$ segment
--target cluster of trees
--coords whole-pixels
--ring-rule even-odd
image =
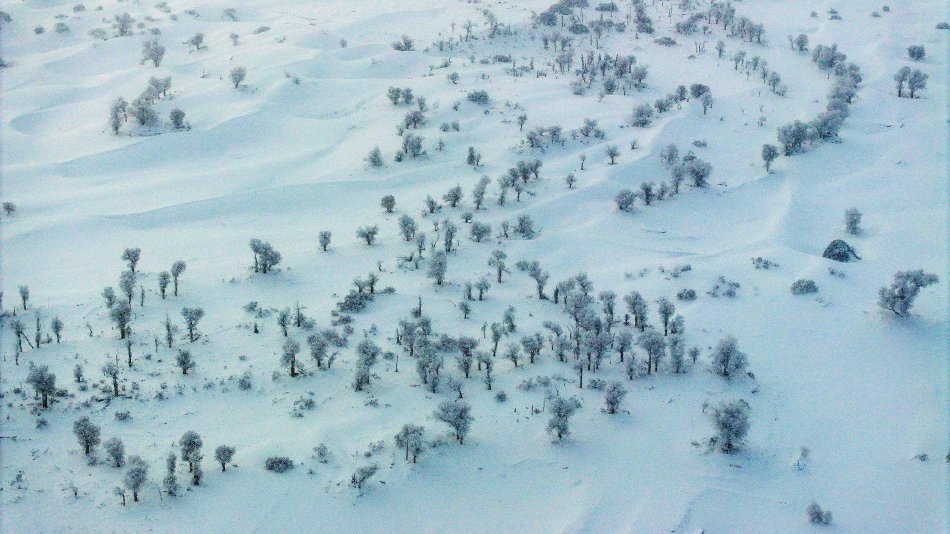
[[[625,212],[632,211],[637,200],[648,206],[673,196],[679,194],[684,183],[688,180],[690,185],[697,188],[703,188],[708,186],[712,168],[711,164],[696,156],[692,151],[688,151],[680,159],[679,148],[674,144],[670,144],[660,150],[660,158],[670,170],[670,179],[657,187],[654,182],[642,182],[639,191],[624,189],[617,193],[614,200],[618,210]]]
[[[802,151],[806,142],[814,142],[837,141],[840,129],[850,112],[849,108],[855,97],[859,85],[863,79],[860,68],[855,64],[846,62],[848,56],[838,51],[837,45],[825,46],[820,44],[815,46],[812,52],[812,60],[821,69],[835,76],[835,83],[829,93],[825,111],[821,112],[816,118],[807,123],[797,120],[778,129],[777,138],[783,154],[789,156]],[[775,158],[774,149],[763,149],[762,157],[768,167]]]
[[[757,55],[747,58],[746,51],[740,51],[735,54],[731,58],[734,65],[734,69],[738,71],[741,66],[748,79],[755,74],[763,83],[767,85],[772,93],[781,96],[786,96],[788,88],[786,84],[782,83],[782,77],[778,72],[770,69],[767,60],[764,59]],[[717,50],[724,50],[724,45],[721,49],[717,44]]]
[[[43,344],[53,343],[54,337],[57,344],[61,342],[64,325],[63,321],[56,315],[49,324],[49,332],[44,332],[43,318],[39,309],[34,309],[33,316],[35,329],[32,339],[27,334],[27,326],[22,318],[15,318],[9,322],[14,341],[14,357],[15,365],[19,365],[19,358],[25,342],[31,349],[38,349]],[[29,309],[30,295],[29,287],[21,284],[18,289],[22,309],[25,313]],[[0,292],[0,307],[2,307],[2,292]],[[44,408],[48,407],[45,397],[44,399]],[[16,307],[12,314],[16,317]],[[0,309],[0,316],[5,315]]]
[[[126,505],[127,492],[132,494],[133,502],[138,502],[141,490],[149,480],[149,466],[141,457],[134,455],[126,458],[124,444],[120,438],[114,437],[102,443],[111,465],[115,468],[126,468],[122,480],[122,484],[114,489],[114,494],[122,498],[122,505]],[[193,431],[186,431],[178,441],[182,463],[187,463],[191,486],[199,486],[203,480],[204,474],[201,467],[203,442],[199,434]],[[85,454],[94,461],[96,448],[101,442],[101,428],[90,420],[86,415],[73,422],[73,432]],[[170,453],[166,461],[167,473],[162,482],[163,493],[173,497],[179,495],[180,487],[177,480],[177,455]],[[220,464],[222,472],[226,471],[227,465],[232,463],[236,448],[222,444],[215,449],[214,456],[216,463]]]
[[[724,29],[729,31],[728,36],[738,38],[752,42],[761,43],[764,32],[764,25],[760,23],[755,23],[744,16],[736,17],[736,11],[734,6],[729,2],[719,2],[713,1],[706,13],[707,24],[721,24]]]
[[[281,262],[282,258],[281,254],[268,242],[265,242],[255,238],[250,240],[249,246],[253,254],[253,263],[252,267],[254,272],[265,274],[269,273]]]
[[[906,96],[909,98],[915,98],[917,93],[921,90],[926,88],[927,80],[930,76],[918,69],[912,69],[909,67],[905,66],[900,68],[898,72],[894,75],[894,79],[897,84],[897,93],[899,98],[905,96],[905,84],[906,86]]]
[[[159,78],[151,77],[147,87],[140,96],[129,103],[122,97],[117,98],[110,107],[109,120],[110,128],[114,135],[118,135],[123,125],[131,119],[137,124],[142,127],[158,125],[159,117],[154,107],[155,103],[166,98],[171,87],[171,77]],[[185,113],[176,107],[169,114],[169,124],[173,130],[187,129],[188,125],[185,120]],[[152,44],[149,52],[153,54],[155,49]]]

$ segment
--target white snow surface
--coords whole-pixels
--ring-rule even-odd
[[[692,38],[672,33],[682,14],[671,2],[646,2],[658,32],[653,37],[611,32],[595,53],[631,54],[651,69],[644,90],[598,97],[599,83],[584,96],[571,94],[572,75],[555,74],[531,15],[549,6],[548,0],[501,1],[171,0],[167,14],[148,1],[94,2],[74,13],[75,0],[23,0],[4,4],[13,21],[2,25],[2,197],[18,208],[1,222],[3,309],[22,318],[32,339],[33,314],[65,321],[63,341],[25,350],[15,366],[9,315],[3,319],[0,393],[0,532],[819,532],[948,532],[948,236],[948,31],[934,28],[950,14],[942,0],[891,0],[885,13],[879,1],[746,0],[734,3],[737,13],[765,25],[764,44],[741,42],[714,26],[710,35]],[[605,414],[602,391],[577,388],[575,372],[545,348],[538,363],[515,367],[499,357],[493,390],[487,392],[476,371],[463,388],[475,420],[463,446],[431,412],[455,392],[421,387],[410,357],[380,361],[367,391],[352,390],[356,342],[367,334],[386,351],[399,351],[393,332],[420,297],[437,333],[476,337],[510,305],[517,308],[518,336],[541,331],[543,320],[569,321],[558,305],[536,299],[533,282],[513,265],[520,259],[538,260],[555,282],[586,271],[598,291],[641,292],[650,303],[667,296],[686,319],[686,343],[702,348],[701,358],[685,375],[664,371],[628,381],[615,354],[591,378],[622,381],[629,391],[621,415]],[[252,334],[246,302],[279,309],[299,302],[322,329],[354,278],[378,270],[380,287],[393,286],[354,318],[355,332],[329,372],[314,369],[300,328],[289,333],[303,344],[304,375],[292,379],[279,362],[283,337],[272,315]],[[790,50],[785,35],[808,34],[810,45],[835,43],[865,74],[839,142],[816,145],[765,170],[758,153],[780,124],[816,116],[833,81],[803,54]],[[658,151],[672,142],[713,164],[712,184],[624,214],[613,205],[616,191],[668,177]],[[111,490],[122,483],[123,469],[87,464],[71,426],[83,414],[150,464],[150,480],[138,501],[124,507]],[[461,229],[443,287],[396,262],[411,249],[398,234],[397,218],[410,213],[431,236],[432,221],[451,218]],[[124,248],[141,246],[145,306],[134,305],[135,366],[130,369],[99,292],[118,281]],[[171,76],[172,92],[155,106],[163,121],[174,106],[185,110],[191,130],[108,128],[108,109],[115,98],[135,99],[151,76]],[[471,208],[471,189],[482,174],[493,178],[486,207],[474,220],[498,224],[529,213],[539,230],[537,238],[472,242],[460,215]],[[205,481],[175,497],[159,494],[165,458],[187,429],[203,438]],[[702,406],[739,398],[751,404],[751,428],[742,451],[727,456],[698,445],[715,433]],[[428,101],[424,158],[393,163],[406,106],[394,107],[385,96],[389,86],[408,87]],[[877,292],[898,270],[924,269],[942,280],[921,292],[910,317],[899,318],[877,307]],[[543,388],[517,389],[524,379],[559,375],[558,392],[582,401],[568,438],[555,444],[548,432]],[[175,366],[176,351],[152,345],[167,314],[180,324],[183,305],[205,308],[198,342],[176,341],[198,360],[186,377]],[[694,98],[641,129],[627,125],[631,110],[690,83],[707,83],[716,100],[707,115]],[[516,119],[525,112],[528,128],[558,124],[569,130],[596,118],[607,138],[536,150],[524,147]],[[464,284],[492,271],[486,261],[496,247],[506,251],[512,271],[464,321],[457,308]],[[765,58],[789,87],[782,98],[715,55],[717,42]],[[520,159],[542,159],[541,179],[520,202],[494,203],[495,180]],[[728,334],[737,338],[754,376],[725,381],[708,370],[709,349]],[[31,363],[48,366],[65,392],[43,411],[25,380]],[[434,446],[409,465],[392,437],[406,423],[422,424]],[[110,399],[111,384],[80,391],[71,370],[80,363],[92,385],[104,379],[98,369],[118,354],[123,395]],[[269,240],[284,256],[277,273],[251,273],[250,238]],[[897,98],[893,75],[904,64],[930,74],[920,98]],[[179,297],[159,298],[156,275],[179,259],[187,262]],[[421,217],[425,195],[437,198],[457,183],[466,191],[462,207]],[[158,28],[167,53],[160,67],[139,64],[146,28]],[[855,246],[862,261],[842,265],[821,257],[825,245],[840,237]],[[126,11],[145,25],[130,37],[112,37],[111,18]],[[503,53],[548,75],[512,77],[509,64],[479,61]],[[361,493],[349,487],[350,473],[373,461],[381,470]],[[835,514],[831,527],[810,526],[804,510],[813,500]],[[719,275],[742,284],[735,299],[706,295]],[[516,33],[488,38],[482,11],[487,8]],[[461,36],[466,19],[474,20],[473,40],[441,52],[432,43]],[[846,235],[842,215],[852,206],[864,213],[862,235]],[[221,473],[212,457],[220,444],[236,446],[235,465]],[[263,469],[269,456],[288,456],[298,465],[283,475]],[[792,295],[788,286],[801,277],[816,280],[818,294]],[[379,241],[366,247],[354,233],[369,223],[380,225]],[[317,406],[299,418],[289,415],[295,400],[311,394]],[[371,170],[362,159],[378,144],[387,165]],[[398,52],[389,45],[404,33],[415,39],[417,51]],[[248,78],[237,91],[227,79],[233,67],[246,66]],[[478,106],[464,97],[477,88],[490,93],[490,106]],[[464,164],[469,145],[483,153],[481,169]],[[197,52],[182,43],[200,30],[208,47]],[[31,307],[23,311],[16,294],[20,284],[31,288]],[[674,300],[676,292],[689,286],[700,295],[693,303]],[[313,449],[323,442],[333,454],[328,464],[316,461]],[[614,143],[621,149],[617,164],[609,166],[603,150]],[[750,259],[761,255],[780,266],[756,271]],[[927,47],[922,62],[906,58],[912,43]],[[321,229],[334,233],[328,253],[316,244]],[[395,194],[396,213],[384,214],[378,200]],[[686,264],[692,269],[673,279],[659,270]],[[246,370],[254,377],[249,392],[236,387]],[[441,122],[459,121],[458,133],[439,132]],[[795,466],[802,446],[811,450],[806,466]],[[652,42],[666,34],[679,41],[671,48]],[[579,53],[595,48],[583,37],[574,40]],[[368,459],[364,453],[377,440],[386,445]],[[99,26],[110,33],[105,41],[88,35]],[[569,171],[578,177],[575,190],[563,185]],[[71,32],[54,32],[60,13]],[[447,355],[445,373],[462,376]],[[235,7],[236,22],[221,14]]]

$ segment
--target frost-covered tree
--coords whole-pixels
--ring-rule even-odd
[[[427,276],[435,281],[436,285],[443,285],[447,269],[447,254],[443,251],[436,251],[429,260],[429,266]]]
[[[119,332],[119,340],[125,340],[132,318],[132,313],[131,306],[125,301],[117,301],[109,311],[109,317],[115,324]]]
[[[806,124],[801,121],[797,120],[789,124],[783,126],[779,128],[777,136],[778,142],[782,145],[785,156],[790,156],[800,151],[804,142],[807,138],[808,128]]]
[[[642,331],[646,328],[647,315],[648,311],[647,306],[647,302],[638,291],[633,291],[624,297],[624,301],[626,304],[629,315],[633,317],[635,327]]]
[[[121,97],[115,100],[110,108],[110,127],[114,135],[117,135],[123,123],[125,122],[129,108],[128,103]]]
[[[537,232],[534,228],[534,223],[532,218],[526,214],[520,214],[517,218],[513,231],[524,239],[530,240],[536,236]]]
[[[728,454],[737,451],[749,429],[750,406],[742,399],[721,403],[718,407],[711,409],[710,414],[717,433],[715,441],[721,452]]]
[[[714,371],[719,375],[727,379],[742,373],[747,367],[747,355],[739,350],[737,340],[731,336],[727,336],[721,340],[714,349],[712,355],[712,362]]]
[[[551,416],[547,424],[547,431],[555,435],[555,439],[559,441],[570,435],[569,420],[581,406],[580,401],[573,397],[567,399],[556,395],[550,402],[548,409]]]
[[[680,373],[685,371],[685,359],[686,355],[685,350],[685,341],[682,333],[675,333],[669,337],[668,347],[669,351],[670,363],[674,373]]]
[[[113,28],[116,30],[117,36],[125,36],[132,35],[133,29],[133,25],[135,21],[128,12],[126,12],[114,16]]]
[[[184,43],[185,44],[195,47],[195,51],[197,51],[204,47],[204,34],[199,32],[195,34]]]
[[[56,340],[56,344],[60,343],[63,329],[64,325],[63,321],[58,317],[54,317],[51,323],[51,329]]]
[[[656,198],[655,188],[655,184],[652,182],[642,182],[640,185],[640,196],[643,200],[644,204],[648,206],[651,205]]]
[[[412,463],[416,463],[419,455],[423,452],[425,444],[424,439],[424,427],[419,425],[409,424],[405,424],[399,432],[394,437],[394,441],[396,446],[405,451],[405,460],[410,462],[410,455]]]
[[[713,106],[714,100],[711,94],[711,92],[707,91],[700,97],[701,103],[703,110],[703,115],[707,114],[707,110]]]
[[[443,246],[444,252],[448,253],[452,252],[455,241],[455,237],[458,230],[457,226],[449,220],[444,220],[442,224],[443,238]]]
[[[179,485],[177,481],[176,471],[177,469],[177,458],[174,453],[170,453],[166,460],[166,475],[163,481],[163,487],[166,493],[170,496],[177,496],[179,491]]]
[[[761,151],[761,157],[765,165],[766,171],[770,172],[772,162],[779,157],[779,153],[778,148],[773,145],[769,144],[764,144]]]
[[[137,455],[129,458],[126,472],[123,479],[124,486],[132,493],[134,502],[138,502],[138,495],[142,488],[148,480],[148,474],[149,466]]]
[[[171,281],[171,274],[167,271],[163,271],[159,273],[158,278],[159,289],[160,295],[163,300],[166,298],[167,289]]]
[[[115,290],[110,287],[108,287],[102,290],[102,299],[105,300],[107,309],[111,309],[115,305],[116,301]]]
[[[73,432],[86,455],[91,454],[95,448],[100,442],[100,427],[94,424],[87,416],[83,416],[74,422],[73,428]]]
[[[845,213],[845,228],[847,233],[853,235],[861,235],[861,228],[860,226],[862,217],[862,213],[856,208],[849,208]]]
[[[627,393],[627,391],[621,383],[616,381],[609,384],[604,391],[604,395],[606,410],[608,414],[616,414],[620,408],[623,400]]]
[[[820,112],[819,115],[809,123],[810,129],[818,139],[834,141],[838,139],[838,134],[845,118],[841,112],[835,109]]]
[[[330,231],[321,231],[318,237],[319,243],[319,247],[320,245],[322,251],[326,252],[330,244],[332,235]]]
[[[515,315],[515,308],[511,306],[508,306],[504,313],[502,323],[504,327],[506,335],[512,333],[516,330]]]
[[[460,444],[464,444],[464,440],[470,429],[473,418],[471,414],[471,407],[467,402],[459,400],[449,401],[447,400],[440,403],[433,415],[435,419],[444,423],[452,428],[456,438]]]
[[[234,88],[237,89],[245,79],[247,73],[246,68],[242,66],[238,66],[230,70],[229,77],[231,82]]]
[[[384,209],[386,213],[392,213],[394,209],[396,204],[395,197],[392,195],[386,195],[382,197],[380,202],[380,206]]]
[[[415,236],[418,229],[417,224],[413,218],[406,214],[402,214],[398,220],[399,228],[404,240],[407,242],[411,241]]]
[[[619,332],[615,340],[615,349],[619,355],[621,362],[624,362],[624,357],[627,352],[629,352],[633,344],[633,337],[631,333],[626,330]]]
[[[198,337],[199,335],[197,328],[198,322],[204,317],[205,313],[203,309],[199,307],[184,307],[181,312],[181,314],[184,319],[189,340],[192,344]]]
[[[496,271],[496,275],[497,283],[502,283],[502,279],[503,273],[510,272],[505,262],[507,255],[503,250],[494,250],[488,262],[488,265],[494,267]]]
[[[472,193],[474,208],[477,211],[482,209],[486,193],[490,180],[487,176],[482,176],[479,180],[474,188]]]
[[[490,288],[490,284],[487,278],[483,276],[476,282],[475,287],[478,291],[478,299],[479,301],[483,300],[484,295],[488,290]]]
[[[234,447],[222,445],[215,448],[215,459],[221,466],[222,472],[226,471],[226,465],[231,462],[236,451]]]
[[[647,329],[638,336],[637,343],[647,354],[647,368],[648,374],[659,371],[659,364],[666,352],[666,343],[664,337],[656,331],[652,329]]]
[[[617,157],[619,157],[620,152],[618,147],[615,145],[609,145],[605,150],[605,154],[608,159],[609,157],[609,164],[614,165]]]
[[[457,341],[459,351],[459,355],[455,358],[459,369],[464,374],[465,378],[469,378],[472,365],[474,361],[475,351],[478,345],[478,341],[472,337],[460,336]]]
[[[568,173],[568,174],[565,178],[565,183],[568,187],[568,189],[573,189],[577,182],[577,180],[574,174],[575,173]],[[582,165],[583,167],[583,162]]]
[[[43,409],[49,409],[49,396],[56,394],[56,379],[55,374],[51,373],[46,365],[38,365],[31,368],[26,379],[27,384],[33,387],[36,395],[41,397],[42,405]]]
[[[24,310],[28,309],[28,305],[30,297],[30,291],[28,286],[24,285],[19,285],[18,290],[21,301],[22,306]]]
[[[912,45],[907,48],[908,57],[915,61],[919,61],[923,59],[926,54],[924,46],[920,45]]]
[[[141,248],[126,248],[122,255],[121,259],[127,262],[128,269],[132,274],[134,279],[135,272],[136,274],[136,269],[141,257]]]
[[[637,195],[632,191],[628,189],[623,189],[618,192],[614,199],[618,210],[627,212],[632,210]]]
[[[365,241],[367,245],[373,245],[379,231],[379,227],[375,225],[371,226],[364,226],[359,228],[357,232],[357,237]]]
[[[692,186],[699,188],[707,187],[709,177],[712,171],[712,165],[698,158],[693,158],[688,161],[685,166],[685,169],[692,181]]]
[[[897,87],[898,97],[903,97],[903,90],[906,83],[910,77],[912,71],[910,67],[906,66],[902,66],[894,76],[894,79],[897,83]]]
[[[146,98],[144,96],[137,98],[131,102],[129,109],[129,114],[137,121],[140,126],[148,126],[157,122],[158,116],[152,104],[152,98]]]
[[[103,445],[107,455],[112,463],[114,467],[118,468],[123,466],[125,462],[125,446],[121,439],[117,437],[113,437],[105,441]]]
[[[927,82],[929,75],[923,72],[918,69],[914,69],[907,81],[908,89],[910,98],[915,98],[917,92],[926,88]]]
[[[658,312],[663,323],[664,333],[665,336],[669,334],[669,330],[670,322],[675,313],[675,305],[666,298],[662,298],[657,301],[658,305]]]
[[[365,465],[358,468],[351,476],[350,485],[354,488],[361,490],[367,481],[378,472],[379,466],[375,463],[373,464]]]
[[[142,58],[141,63],[143,64],[148,61],[151,61],[155,67],[159,67],[166,51],[165,47],[160,44],[156,38],[142,43]]]
[[[482,382],[486,385],[486,389],[490,391],[492,389],[493,377],[494,358],[490,353],[479,351],[476,356],[476,359],[485,372],[485,375]]]
[[[651,124],[654,114],[653,107],[647,104],[642,104],[636,108],[631,119],[631,124],[636,127],[646,127]]]
[[[187,375],[188,371],[194,368],[196,364],[192,355],[190,351],[186,350],[179,350],[176,356],[176,364],[181,370],[183,375]]]
[[[471,227],[470,232],[471,239],[476,242],[481,242],[486,239],[490,237],[492,229],[490,225],[486,223],[474,222]]]
[[[806,509],[806,515],[810,523],[816,525],[831,525],[833,518],[831,511],[823,510],[816,502],[812,502]]]
[[[518,368],[521,355],[520,348],[517,343],[508,343],[508,344],[504,353],[504,358],[512,362],[515,368]]]
[[[353,386],[355,391],[361,391],[370,384],[372,375],[372,368],[375,364],[382,351],[375,343],[367,339],[363,339],[358,345],[356,351],[357,356],[356,369],[356,374],[354,379]]]
[[[678,163],[679,159],[679,150],[676,145],[672,143],[662,148],[659,155],[661,159],[666,166],[671,167]]]
[[[382,156],[380,148],[376,145],[369,153],[365,159],[369,166],[373,168],[380,168],[384,166],[384,162]]]
[[[920,270],[900,271],[896,273],[890,286],[882,287],[879,291],[879,306],[892,312],[901,317],[907,316],[913,304],[921,289],[939,282],[937,275]]]
[[[189,472],[193,472],[195,467],[202,459],[201,450],[203,442],[199,434],[193,431],[186,431],[179,440],[180,454],[182,461],[188,463],[189,468]]]
[[[179,260],[174,262],[171,268],[171,274],[173,281],[173,292],[174,296],[178,296],[179,280],[181,274],[185,271],[187,267],[184,261]]]
[[[128,304],[131,305],[135,290],[137,281],[134,272],[127,270],[121,273],[119,283],[120,289],[125,296]]]
[[[297,341],[287,338],[282,346],[281,363],[288,367],[290,376],[295,378],[298,374],[296,364],[296,359],[297,355],[300,351],[300,346]]]
[[[447,193],[442,196],[443,201],[449,204],[451,208],[456,208],[461,201],[463,197],[462,189],[458,184],[450,189]]]
[[[172,348],[173,343],[175,334],[179,331],[178,327],[172,323],[168,314],[166,314],[166,317],[162,324],[165,332],[165,340],[168,348]]]

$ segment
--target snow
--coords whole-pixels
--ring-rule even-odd
[[[611,33],[601,42],[606,53],[632,55],[650,67],[646,88],[625,95],[571,94],[572,76],[555,74],[530,17],[551,2],[377,1],[170,2],[176,21],[148,3],[110,1],[73,13],[74,2],[28,1],[5,7],[14,22],[3,24],[3,200],[16,203],[18,212],[1,220],[3,310],[24,320],[31,339],[36,308],[46,326],[55,315],[65,321],[64,340],[15,356],[9,316],[3,317],[0,449],[0,532],[118,531],[517,532],[815,532],[804,511],[813,500],[834,513],[833,532],[948,532],[948,401],[947,32],[933,28],[948,15],[942,2],[896,0],[885,13],[877,2],[737,1],[736,12],[766,26],[766,46],[739,42],[715,27],[703,53],[693,52],[693,39],[673,34],[667,2],[647,3],[658,34]],[[518,367],[498,358],[494,390],[486,391],[476,370],[463,389],[475,419],[463,446],[430,414],[452,391],[430,392],[419,384],[413,362],[394,342],[394,330],[420,297],[437,333],[476,337],[510,305],[517,309],[517,336],[538,332],[544,320],[569,321],[556,305],[535,299],[534,283],[513,265],[520,259],[538,260],[555,283],[584,270],[600,291],[641,292],[651,304],[650,322],[658,323],[654,301],[688,287],[700,295],[694,302],[674,301],[687,324],[686,344],[704,349],[700,361],[686,374],[663,373],[627,380],[616,355],[587,378],[621,380],[629,391],[622,414],[606,415],[601,391],[577,388],[575,373],[546,347],[539,362]],[[254,335],[245,303],[278,309],[300,303],[322,329],[354,278],[376,271],[382,261],[379,287],[395,287],[353,318],[356,331],[330,371],[315,370],[304,342],[308,333],[292,327],[308,375],[291,379],[278,362],[283,336],[271,315]],[[837,43],[865,76],[838,143],[817,145],[764,171],[759,154],[780,125],[820,113],[833,81],[804,55],[789,49],[785,35],[808,34],[810,45]],[[713,164],[711,184],[624,214],[613,206],[616,191],[669,176],[657,155],[671,141]],[[84,414],[150,464],[150,481],[139,502],[123,507],[112,491],[124,473],[105,464],[87,465],[71,427]],[[410,248],[397,233],[401,214],[412,215],[431,238],[432,221],[451,217],[459,227],[459,249],[450,255],[445,287],[396,264]],[[122,250],[141,246],[145,306],[134,308],[135,367],[130,370],[99,293],[123,271]],[[152,76],[172,76],[171,98],[155,105],[164,120],[174,106],[186,111],[191,130],[150,132],[126,125],[117,137],[108,130],[107,113],[114,98],[134,99]],[[205,481],[177,498],[159,494],[165,458],[187,429],[203,437]],[[742,452],[726,456],[699,446],[714,433],[702,406],[738,398],[752,406],[751,429]],[[493,179],[480,221],[498,225],[529,213],[540,232],[536,238],[473,243],[460,216],[471,208],[470,190],[483,174]],[[405,106],[394,107],[384,95],[389,86],[408,87],[427,100],[426,158],[392,163]],[[898,318],[876,306],[877,292],[897,270],[936,272],[941,283],[922,291],[910,317]],[[583,401],[567,439],[556,445],[545,431],[544,388],[517,389],[526,378],[559,375],[558,393]],[[167,314],[180,325],[183,306],[204,307],[200,341],[175,343],[196,355],[197,368],[184,377],[174,365],[176,351],[152,345]],[[126,11],[160,32],[167,54],[160,68],[138,64],[144,33],[98,41],[87,33]],[[696,98],[659,116],[648,129],[628,126],[631,110],[692,82],[709,85],[716,101],[706,116]],[[356,342],[375,325],[381,348],[400,352],[398,373],[383,359],[367,392],[352,391]],[[519,145],[528,129],[544,126],[580,127],[585,117],[598,120],[607,137],[534,151]],[[488,256],[503,248],[512,271],[464,321],[457,308],[464,284],[490,272]],[[494,201],[496,179],[518,161],[538,157],[545,163],[531,193],[500,208]],[[755,377],[726,381],[707,370],[709,350],[725,335],[735,335]],[[728,56],[740,49],[764,57],[789,85],[785,98],[733,68]],[[31,362],[49,367],[68,394],[41,412],[25,380]],[[70,377],[77,362],[96,383],[103,363],[119,355],[123,396],[78,388]],[[404,423],[422,424],[434,446],[409,465],[391,440]],[[278,273],[251,273],[250,238],[268,240],[284,255]],[[892,75],[905,64],[931,76],[919,99],[897,98]],[[159,298],[156,275],[180,258],[188,263],[179,297]],[[438,198],[457,183],[466,191],[462,207],[420,217],[426,194]],[[832,239],[846,239],[863,260],[841,265],[820,257]],[[479,62],[501,52],[548,74],[511,77],[508,64]],[[348,487],[353,470],[372,461],[382,468],[362,493]],[[433,42],[460,36],[466,19],[475,21],[474,40],[440,53]],[[486,8],[518,33],[489,39],[483,22]],[[719,275],[741,283],[736,299],[706,295]],[[236,447],[235,465],[222,473],[213,463],[213,449],[222,443]],[[854,206],[864,213],[861,236],[844,234],[844,211]],[[270,456],[289,456],[297,467],[284,475],[263,470]],[[378,244],[368,247],[355,237],[357,227],[371,224],[381,226]],[[788,287],[801,277],[816,280],[818,294],[793,296]],[[289,415],[295,400],[312,394],[316,407],[299,418]],[[369,169],[362,159],[377,144],[387,160],[383,169]],[[233,89],[227,75],[236,65],[248,68],[243,88]],[[492,97],[487,108],[465,100],[467,92],[482,89]],[[406,33],[419,50],[399,53],[389,45]],[[182,43],[200,30],[208,47],[196,53]],[[20,284],[31,287],[31,308],[23,312],[16,293]],[[925,60],[913,63],[905,54],[911,43],[926,46]],[[464,165],[469,145],[482,152],[482,169]],[[329,253],[317,247],[321,229],[334,232]],[[604,151],[611,144],[622,149],[617,165],[608,165]],[[756,271],[750,259],[761,255],[780,266]],[[384,214],[378,199],[395,194],[396,213]],[[692,269],[673,279],[659,270],[685,264]],[[320,442],[333,453],[328,464],[314,459]],[[458,120],[461,132],[439,133],[439,124]],[[236,387],[246,370],[254,377],[249,392]],[[679,41],[673,48],[652,43],[666,34]],[[795,466],[802,446],[811,450],[804,468]],[[368,444],[382,440],[386,446],[367,459]],[[70,34],[52,31],[61,12]],[[727,56],[718,61],[714,45],[725,40]],[[563,185],[569,171],[579,179],[576,190]],[[236,23],[220,15],[227,6],[237,9]],[[460,376],[448,354],[444,373]],[[114,413],[129,410],[134,419],[118,422]],[[829,20],[827,8],[837,8],[843,20]],[[455,70],[462,78],[455,86],[444,75]],[[519,133],[517,115],[529,116]]]

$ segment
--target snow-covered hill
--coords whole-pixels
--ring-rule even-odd
[[[947,532],[948,510],[948,132],[948,30],[935,27],[950,18],[943,1],[736,1],[730,25],[725,4],[664,0],[616,3],[617,11],[569,1],[552,17],[551,0],[366,2],[279,0],[260,2],[20,0],[2,6],[2,198],[17,208],[0,219],[3,307],[0,375],[0,530],[10,532],[84,531],[547,532]],[[852,62],[861,77],[841,130],[765,167],[761,153],[786,123],[812,121],[829,106],[829,92],[855,77]],[[938,275],[904,318],[878,307],[878,291],[898,272],[918,269]],[[489,391],[481,362],[465,378],[457,346],[439,336],[475,338],[485,356],[492,353],[492,328],[511,307],[516,328],[500,338]],[[141,248],[131,288],[130,344],[121,338],[102,288],[119,286],[127,248]],[[722,404],[741,399],[749,406],[749,430],[736,452],[720,453],[711,417]],[[166,491],[166,459],[187,430],[201,434],[204,478],[194,487],[184,458],[178,457],[178,496]],[[136,462],[112,466],[104,443],[116,436],[150,468],[136,501],[118,495]],[[713,372],[717,346],[732,335],[749,364],[730,379]],[[441,403],[471,406],[471,428],[461,445],[434,413]],[[561,440],[548,430],[552,404],[574,397],[580,404]],[[424,426],[422,451],[414,465],[393,438],[406,423]],[[250,239],[266,240],[282,257],[273,272],[254,272]],[[894,75],[904,65],[930,76],[914,98],[899,98]],[[362,311],[340,310],[337,303],[371,275],[379,280]],[[363,339],[381,348],[367,386],[354,390]],[[101,444],[87,456],[73,431],[82,416],[101,429]],[[665,337],[657,300],[672,301],[686,329]],[[647,302],[646,334],[625,320],[632,291]],[[160,273],[184,260],[178,295],[159,295]],[[836,238],[853,246],[861,260],[843,264],[822,256]],[[665,344],[657,373],[647,371],[645,345],[653,330]],[[40,366],[56,376],[48,409],[33,391]],[[504,357],[536,333],[544,337],[538,359]],[[427,239],[421,252],[399,232],[401,216],[410,216]],[[847,57],[822,70],[812,53],[833,44]],[[618,414],[606,413],[603,385],[627,390]],[[804,510],[814,501],[834,514],[830,526],[810,524]],[[309,337],[326,338],[333,365],[316,366]],[[202,308],[196,340],[188,341],[182,308]],[[281,356],[288,338],[302,346],[292,378]],[[707,187],[694,187],[692,156],[712,166]],[[296,467],[282,474],[264,469],[270,457],[289,457]],[[371,464],[379,468],[361,489],[350,487],[355,471]],[[424,334],[401,330],[421,301]],[[219,444],[237,449],[226,472],[214,460]],[[143,59],[143,42],[165,47],[159,66]],[[486,278],[485,299],[466,300],[465,286]],[[170,90],[140,97],[152,79],[171,78]],[[861,210],[861,232],[846,233],[845,211]],[[654,109],[649,125],[633,126],[634,110],[644,104]],[[299,305],[303,313],[283,333],[277,317]],[[411,136],[420,136],[423,156],[399,155]],[[801,279],[815,281],[817,293],[792,294],[791,285]],[[482,175],[491,179],[480,210],[473,195]],[[631,210],[617,209],[622,190],[638,192]],[[387,92],[410,88],[414,98],[393,105]],[[368,246],[356,231],[375,225],[379,236]],[[111,361],[117,370],[118,396],[102,368]],[[458,184],[464,195],[456,208],[443,196]],[[184,349],[196,364],[184,375],[177,363]],[[530,273],[549,275],[542,300]],[[599,366],[591,362],[597,339],[607,339]],[[489,238],[471,237],[475,223],[492,226]],[[678,367],[675,346],[698,351]],[[495,251],[505,252],[506,274],[489,261]],[[445,280],[429,275],[445,251]],[[686,173],[678,194],[669,191],[678,168]],[[661,156],[671,143],[680,154],[670,165]],[[184,128],[172,125],[171,110],[184,110]],[[919,61],[907,57],[912,44],[927,50]],[[379,203],[386,194],[396,199],[390,214]],[[528,217],[536,234],[514,231]],[[324,230],[333,234],[327,251],[318,242]],[[477,166],[466,163],[470,147],[481,157]],[[634,82],[636,67],[647,67],[642,85]],[[366,162],[378,146],[383,166]],[[179,328],[167,344],[165,320]],[[405,34],[415,49],[395,50]],[[330,327],[348,340],[335,347]],[[625,334],[636,344],[620,356]],[[429,213],[427,196],[442,206]]]

